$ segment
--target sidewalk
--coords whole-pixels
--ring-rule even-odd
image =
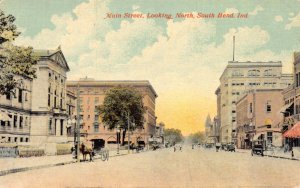
[[[296,154],[295,153],[293,158],[291,152],[284,152],[283,149],[279,148],[277,149],[272,150],[274,151],[264,151],[264,156],[278,158],[294,160],[300,160],[300,156]],[[251,149],[236,149],[236,151],[242,153],[246,153],[250,155],[251,155]]]
[[[71,154],[66,155],[46,156],[37,157],[19,158],[0,158],[0,176],[6,175],[12,173],[20,172],[30,170],[44,168],[63,165],[74,163],[77,161],[75,160]],[[109,156],[111,157],[120,156],[128,154],[128,150],[120,150],[119,154],[118,155],[116,150],[110,150],[109,152]],[[95,156],[94,160],[98,160],[100,156]],[[89,156],[87,156],[87,159],[89,159]],[[81,154],[81,158],[82,160],[82,156]]]

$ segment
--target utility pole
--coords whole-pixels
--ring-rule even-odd
[[[80,145],[80,104],[79,91],[80,93],[79,88],[79,82],[77,85],[77,106],[76,104],[77,108],[77,121],[76,125],[77,124],[76,128],[77,136],[77,162],[80,162],[80,147],[79,149]]]
[[[235,61],[235,36],[233,36],[233,61]]]

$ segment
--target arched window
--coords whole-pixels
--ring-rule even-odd
[[[264,71],[264,76],[273,76],[273,74],[275,76],[275,74],[274,74],[273,73],[272,69],[269,69]]]
[[[249,70],[248,72],[248,76],[253,77],[261,76],[260,75],[260,71],[258,70]]]

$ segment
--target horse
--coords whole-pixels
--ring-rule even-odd
[[[86,161],[86,156],[88,153],[90,157],[90,161],[93,161],[92,156],[93,158],[93,150],[92,146],[91,146],[86,143],[84,144],[83,142],[80,146],[80,152],[81,152],[83,156],[83,160]]]

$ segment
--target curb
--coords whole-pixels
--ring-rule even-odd
[[[264,156],[270,157],[283,159],[290,160],[300,161],[300,159],[295,158],[291,158],[279,156],[265,155]]]
[[[77,162],[73,160],[73,161],[62,162],[54,164],[49,164],[37,166],[31,167],[16,168],[7,170],[4,170],[0,171],[0,176],[4,176],[10,174],[21,172],[25,172],[26,171],[40,169],[52,167],[61,166],[70,164],[77,163]],[[119,155],[115,155],[109,156],[109,158],[113,157],[117,157],[127,155],[129,154],[117,154]],[[98,160],[102,158],[94,158],[94,160]]]

